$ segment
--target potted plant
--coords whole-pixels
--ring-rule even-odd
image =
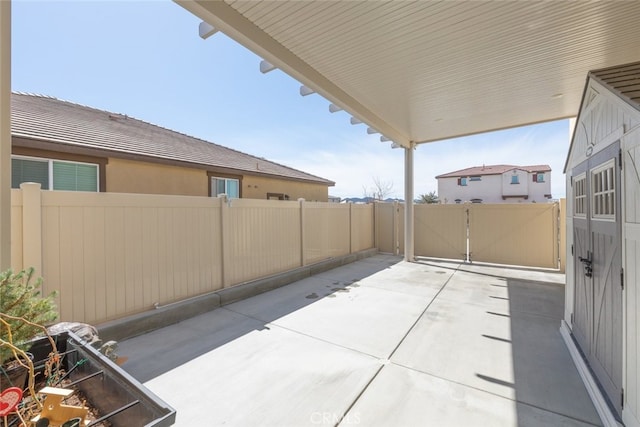
[[[13,386],[24,388],[26,377],[30,373],[29,387],[33,389],[33,379],[34,373],[32,361],[26,351],[30,346],[33,339],[40,335],[47,335],[45,326],[55,320],[58,316],[54,300],[55,292],[45,296],[41,295],[42,278],[32,280],[34,271],[32,268],[17,273],[9,270],[0,273],[0,390]]]

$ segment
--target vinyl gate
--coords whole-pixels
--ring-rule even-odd
[[[557,269],[559,265],[559,252],[560,208],[559,203],[529,204],[455,204],[437,205],[419,204],[414,206],[415,232],[415,255],[420,256],[537,267]],[[400,204],[376,203],[376,228],[378,249],[382,252],[401,253],[403,249],[403,226],[402,222],[404,206]]]

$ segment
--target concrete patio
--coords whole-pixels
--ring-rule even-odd
[[[559,333],[564,297],[564,275],[428,260],[405,264],[398,256],[378,255],[209,312],[188,320],[120,343],[119,353],[130,358],[122,367],[177,410],[177,426],[258,426],[343,425],[384,426],[473,426],[602,425]]]

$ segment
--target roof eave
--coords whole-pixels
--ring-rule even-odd
[[[152,163],[188,167],[212,171],[223,171],[227,173],[240,175],[265,176],[291,181],[326,185],[330,187],[335,186],[335,182],[323,179],[314,180],[297,177],[290,177],[263,171],[259,172],[247,170],[194,162],[184,161],[137,153],[121,150],[112,150],[100,148],[90,147],[67,141],[54,139],[46,139],[26,134],[12,133],[12,145],[18,137],[18,141],[17,146],[55,151],[67,152],[80,151],[88,155],[98,157],[110,157],[138,161],[146,161]],[[34,143],[22,143],[22,141],[31,141]]]

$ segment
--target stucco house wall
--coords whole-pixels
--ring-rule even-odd
[[[106,192],[178,195],[201,196],[208,196],[208,184],[206,171],[191,168],[150,163],[114,158],[110,158],[106,166]]]
[[[527,167],[521,167],[505,165],[496,165],[470,168],[438,176],[438,195],[441,203],[462,203],[466,202],[487,203],[545,203],[551,197],[550,184],[550,168],[546,165]],[[543,174],[542,182],[534,181],[534,175],[539,172]]]

